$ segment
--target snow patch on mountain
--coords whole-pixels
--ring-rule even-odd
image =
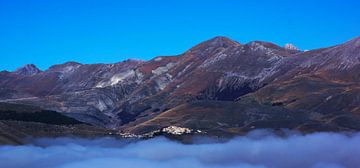
[[[252,50],[256,51],[260,51],[267,50],[269,49],[260,43],[255,41],[254,41],[249,43]]]
[[[72,74],[74,72],[81,66],[80,64],[76,64],[74,65],[68,65],[57,70],[56,72],[60,72],[59,79],[61,80]]]
[[[173,75],[171,75],[167,73],[167,74],[161,76],[155,80],[157,86],[156,88],[157,90],[161,90],[165,89],[167,85],[171,82],[173,77],[171,76]]]
[[[269,67],[265,68],[264,67],[261,71],[254,75],[247,74],[243,72],[225,72],[224,77],[225,79],[235,77],[240,79],[244,81],[252,81],[257,80],[255,81],[261,82],[267,79],[272,76],[279,71],[279,67],[281,63],[279,62]]]
[[[162,57],[157,57],[153,60],[156,61],[157,61],[157,62],[162,60]]]
[[[126,79],[132,78],[136,78],[135,82],[137,83],[141,83],[143,76],[143,74],[138,72],[139,71],[133,70],[127,70],[127,71],[119,73],[116,74],[111,77],[110,80],[104,81],[99,82],[95,87],[98,88],[102,88],[110,86],[113,86],[126,81]]]
[[[271,48],[264,46],[261,42],[255,41],[249,43],[251,50],[258,52],[262,52],[269,56],[276,56],[281,57],[278,55],[274,52],[275,50]]]
[[[98,99],[96,106],[100,111],[103,111],[107,109],[107,107],[105,103],[103,102],[105,101],[99,100]]]
[[[135,76],[135,74],[134,70],[129,70],[131,71],[127,71],[119,74],[114,75],[110,80],[110,85],[112,86],[118,84],[118,83],[123,81],[124,79]]]
[[[225,49],[223,49],[219,52],[213,57],[204,61],[200,66],[200,68],[206,68],[213,64],[222,60],[226,59],[226,58],[228,55],[224,53]]]
[[[176,65],[177,64],[170,62],[172,63],[169,63],[165,66],[163,66],[159,67],[154,70],[152,70],[152,73],[156,75],[160,75],[166,72],[170,69]]]
[[[192,63],[191,63],[185,67],[181,72],[179,72],[177,76],[181,76],[181,75],[185,74],[185,72],[194,64]]]
[[[320,68],[324,70],[345,70],[350,69],[356,66],[360,65],[360,40],[356,41],[357,40],[353,40],[345,43],[344,44],[329,48],[313,56],[300,65],[300,67],[304,68],[308,68],[312,67],[316,68],[314,70],[320,69]]]

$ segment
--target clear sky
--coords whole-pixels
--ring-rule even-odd
[[[159,55],[175,55],[181,53],[200,42],[216,36],[226,36],[242,43],[257,40],[268,41],[281,45],[290,42],[302,49],[312,49],[334,45],[360,35],[360,1],[356,0],[294,0],[290,1],[280,0],[249,0],[245,1],[235,0],[99,0],[0,0],[0,70],[13,70],[17,67],[29,63],[33,63],[43,70],[54,64],[58,64],[68,61],[76,61],[82,63],[112,63],[121,61],[128,58],[135,58],[147,60]]]

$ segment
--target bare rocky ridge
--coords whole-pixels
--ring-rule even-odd
[[[279,129],[283,128],[296,129],[305,132],[324,130],[328,131],[355,130],[360,130],[360,92],[359,87],[360,73],[360,37],[355,38],[343,44],[327,48],[303,52],[290,45],[284,48],[268,42],[256,41],[245,44],[241,44],[225,37],[216,37],[197,45],[182,54],[175,56],[160,56],[148,61],[129,60],[113,64],[83,64],[71,62],[53,66],[44,71],[34,73],[0,72],[0,100],[6,102],[34,105],[45,109],[57,111],[86,123],[130,133],[142,134],[172,126],[215,133],[239,134],[257,128],[268,128]]]

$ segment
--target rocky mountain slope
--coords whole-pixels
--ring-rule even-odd
[[[36,107],[25,105],[4,103],[0,103],[0,144],[23,144],[26,140],[26,138],[38,137],[63,136],[76,136],[91,137],[111,134],[112,136],[112,131],[101,128],[95,127],[85,123],[81,122],[69,117],[65,116],[60,113],[52,111],[46,110]]]
[[[267,42],[257,41],[241,44],[225,37],[216,37],[197,45],[182,54],[175,56],[159,56],[149,61],[129,60],[113,64],[83,64],[71,62],[53,66],[44,71],[39,71],[33,66],[12,72],[0,71],[0,101],[5,102],[38,106],[44,109],[57,111],[83,122],[120,131],[141,134],[161,129],[172,125],[219,134],[239,134],[257,128],[270,128],[277,129],[284,128],[295,129],[306,132],[324,130],[329,131],[360,130],[360,84],[360,37],[355,38],[343,44],[327,48],[302,52],[291,44],[281,47]]]

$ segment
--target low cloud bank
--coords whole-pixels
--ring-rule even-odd
[[[255,131],[246,136],[238,137],[224,143],[199,143],[188,145],[181,144],[161,137],[148,140],[132,142],[125,140],[118,140],[111,138],[100,138],[92,140],[72,138],[61,138],[51,139],[45,138],[33,140],[33,145],[15,146],[0,146],[0,168],[6,168],[99,168],[191,168],[216,168],[220,167],[231,168],[235,167],[254,168],[280,168],[284,167],[299,168],[345,168],[360,167],[360,133],[356,133],[348,135],[336,133],[317,133],[305,135],[293,134],[287,136],[286,138],[273,135],[265,131]],[[196,142],[201,142],[201,138],[197,138]],[[204,141],[209,141],[209,139],[204,139]]]

